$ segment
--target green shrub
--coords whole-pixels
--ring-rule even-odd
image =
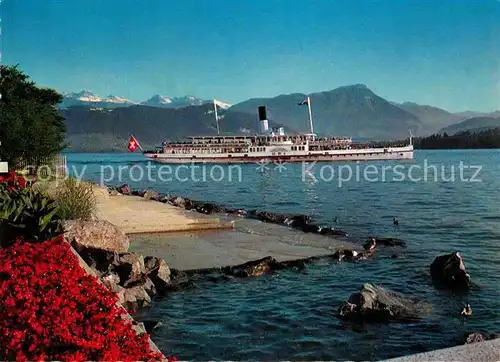
[[[62,233],[61,227],[57,213],[57,206],[54,201],[45,195],[30,188],[18,189],[10,189],[0,186],[0,240],[3,247],[20,237],[30,241],[41,241],[48,240]]]
[[[54,195],[57,207],[58,207],[58,216],[63,220],[74,220],[78,219],[85,220],[90,220],[96,209],[96,199],[92,190],[92,185],[88,183],[79,181],[73,178],[68,178],[58,185]]]

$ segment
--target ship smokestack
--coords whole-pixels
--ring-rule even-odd
[[[264,106],[259,106],[258,108],[260,127],[260,132],[261,134],[265,134],[269,133],[269,129],[267,117],[266,112],[266,107]]]

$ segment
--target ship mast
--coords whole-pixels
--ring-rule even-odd
[[[311,103],[310,98],[311,97],[307,96],[307,100],[309,115],[310,128],[311,134],[314,138],[314,134],[313,121],[312,116]]]
[[[215,117],[217,126],[217,134],[220,135],[219,122],[219,120],[217,110],[217,106],[215,98],[214,98],[213,102],[214,108]]]

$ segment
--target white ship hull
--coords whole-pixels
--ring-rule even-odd
[[[231,164],[254,163],[260,162],[264,160],[271,162],[295,163],[300,162],[333,162],[385,160],[411,160],[414,156],[414,149],[412,145],[401,147],[351,149],[320,151],[307,151],[275,152],[271,152],[235,153],[165,153],[145,152],[144,156],[156,162],[167,164],[184,164],[188,163],[215,164]]]

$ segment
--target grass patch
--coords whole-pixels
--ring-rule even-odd
[[[54,196],[58,210],[58,216],[63,220],[75,220],[79,219],[84,220],[90,220],[94,214],[96,209],[96,199],[92,189],[92,185],[88,183],[80,181],[70,177],[59,183],[55,191]]]

